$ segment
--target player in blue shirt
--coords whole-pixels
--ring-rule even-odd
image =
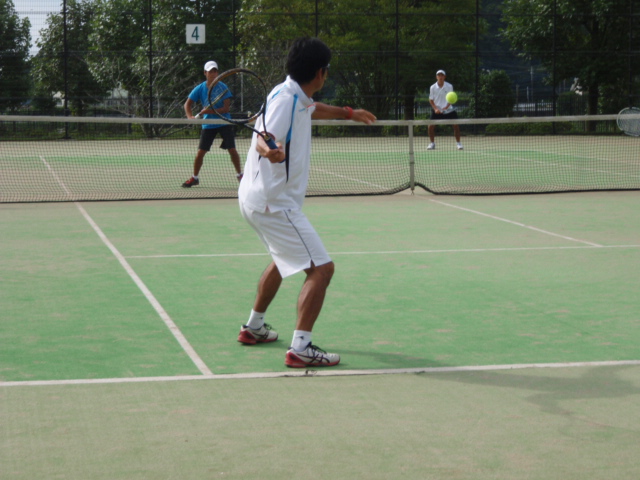
[[[210,149],[217,134],[221,133],[222,141],[220,148],[228,150],[239,181],[243,176],[240,164],[240,158],[235,146],[235,126],[231,125],[204,124],[202,128],[198,150],[194,161],[193,176],[181,185],[186,188],[199,184],[199,173],[203,164],[204,157]],[[198,103],[204,107],[199,113],[202,118],[209,119],[221,118],[208,107],[208,88],[218,76],[218,64],[214,61],[208,61],[204,67],[204,73],[206,80],[194,88],[188,97],[184,105],[186,116],[191,119],[195,118],[193,111],[194,106]],[[228,117],[228,111],[233,93],[229,92],[214,106],[217,111]],[[215,87],[221,90],[227,87],[222,82]]]

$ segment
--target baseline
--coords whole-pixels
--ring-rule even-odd
[[[623,366],[640,366],[640,360],[622,360],[620,361],[604,361],[582,362],[514,364],[496,365],[482,365],[439,367],[426,367],[391,369],[354,370],[341,370],[337,369],[319,370],[308,369],[297,371],[267,372],[262,373],[216,374],[181,376],[142,377],[86,379],[18,381],[0,382],[0,387],[53,386],[74,385],[109,384],[163,382],[204,380],[249,379],[316,377],[357,376],[407,374],[416,374],[423,373],[427,374],[446,373],[492,371],[555,368],[577,368]]]

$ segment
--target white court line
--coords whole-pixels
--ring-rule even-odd
[[[178,258],[201,257],[236,257],[259,256],[269,256],[270,254],[266,252],[262,253],[246,253],[224,254],[173,254],[141,255],[136,255],[126,256],[126,258],[133,259],[158,258]]]
[[[189,343],[180,330],[144,283],[135,272],[124,257],[110,241],[85,210],[80,203],[73,201],[74,204],[102,241],[113,254],[148,300],[181,346],[203,375],[211,375],[212,373],[193,348]],[[69,197],[71,200],[72,194],[51,166],[44,157],[40,156],[41,160],[49,170],[53,176]]]
[[[559,167],[568,170],[575,170],[583,172],[588,172],[603,173],[608,175],[628,177],[638,177],[638,175],[630,175],[627,173],[619,173],[606,170],[585,167],[576,165],[560,163],[551,161],[542,161],[524,157],[510,156],[493,152],[489,153],[485,152],[474,152],[482,156],[486,156],[502,158],[512,160],[518,160],[528,164],[535,163],[547,166]],[[575,158],[590,160],[601,160],[601,157],[590,157],[582,155],[562,154],[555,153],[554,155],[568,157],[571,159],[577,159]],[[536,153],[548,154],[545,151],[536,151]],[[630,164],[630,162],[617,162],[624,164]]]
[[[386,190],[390,187],[386,187],[366,181],[357,179],[351,176],[347,176],[335,173],[321,168],[311,167],[312,170],[321,172],[330,175],[358,183]]]
[[[473,210],[457,206],[428,198],[429,201],[453,208],[488,217],[494,219],[532,230],[537,232],[575,242],[582,243],[595,247],[602,247],[602,245],[584,240],[577,239],[552,232],[540,229],[536,227],[527,225],[521,223]],[[347,178],[357,183],[361,183],[376,187],[377,188],[385,188],[383,187],[372,183],[351,178],[321,169],[316,169],[316,170],[342,178]]]
[[[640,248],[640,244],[634,245],[607,245],[609,246],[597,245],[565,246],[537,247],[512,247],[490,248],[466,249],[443,249],[421,250],[369,251],[335,252],[329,252],[330,256],[339,255],[397,255],[420,254],[459,253],[507,252],[524,251],[568,250],[585,249],[605,249]],[[237,253],[215,254],[168,254],[146,255],[138,255],[126,256],[126,258],[133,259],[179,258],[221,257],[225,258],[255,256],[270,256],[267,252],[263,253]]]
[[[474,210],[431,199],[426,199],[429,201],[434,203],[468,212],[511,224],[532,230],[537,232],[571,241],[581,243],[595,247],[604,247],[602,245],[584,240],[574,238],[548,231],[540,229],[539,228],[521,223]]]
[[[200,380],[247,379],[318,377],[356,376],[426,373],[425,374],[512,370],[529,369],[560,368],[580,368],[626,366],[640,366],[640,360],[624,360],[622,361],[607,361],[523,364],[458,366],[440,367],[427,367],[392,369],[350,370],[329,369],[323,370],[304,369],[278,372],[227,374],[215,374],[192,376],[129,377],[123,378],[83,379],[0,382],[0,387],[56,386],[71,385],[114,384],[187,381]]]

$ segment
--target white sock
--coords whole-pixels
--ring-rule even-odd
[[[197,180],[199,179],[199,176],[198,175],[194,175],[191,177]]]
[[[246,325],[251,328],[257,330],[261,328],[264,324],[265,312],[256,312],[252,309],[249,319]]]
[[[299,352],[304,350],[311,342],[312,332],[299,330],[294,330],[291,346],[292,349]]]

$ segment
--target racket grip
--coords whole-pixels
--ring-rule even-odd
[[[199,112],[198,114],[196,114],[194,118],[199,119],[201,118],[201,116]]]
[[[271,136],[267,134],[263,134],[263,138],[270,149],[275,150],[273,149],[278,149],[278,147],[276,143],[272,138]]]

